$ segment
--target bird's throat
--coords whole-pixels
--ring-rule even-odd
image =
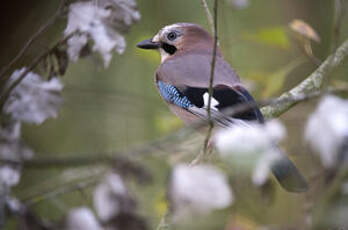
[[[161,63],[162,63],[168,59],[171,55],[164,50],[165,49],[160,48],[159,50],[161,57]]]

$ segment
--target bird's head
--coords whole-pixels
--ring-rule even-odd
[[[161,62],[163,62],[167,59],[175,55],[181,54],[187,52],[203,52],[208,53],[212,51],[213,47],[213,40],[211,36],[205,29],[198,25],[189,23],[178,23],[169,25],[162,28],[153,38],[145,40],[137,44],[137,48],[148,49],[155,49],[160,51],[161,57]]]

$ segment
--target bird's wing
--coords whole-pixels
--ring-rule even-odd
[[[213,88],[213,92],[211,100],[211,111],[214,119],[222,124],[227,122],[236,123],[236,119],[249,120],[256,120],[262,123],[264,119],[253,98],[242,86],[229,87],[225,85],[218,85]],[[204,119],[207,119],[206,109],[208,105],[209,89],[207,88],[201,88],[189,86],[183,86],[177,87],[159,80],[156,83],[161,95],[168,103],[173,104],[194,114]],[[230,111],[226,109],[233,109],[233,107],[242,105],[246,107],[238,112],[228,114],[224,113]]]
[[[211,55],[189,54],[169,59],[160,66],[156,73],[156,83],[161,95],[167,102],[196,113],[202,108],[202,112],[199,116],[202,117],[203,111],[207,107],[209,94],[208,95],[211,63]],[[221,113],[227,109],[237,105],[245,104],[251,106],[246,110],[232,115],[232,117],[247,120],[256,120],[260,122],[264,121],[263,117],[250,93],[241,85],[238,75],[221,57],[217,57],[214,75],[212,100],[211,101],[212,110]]]

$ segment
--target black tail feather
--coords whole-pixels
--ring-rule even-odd
[[[281,157],[272,164],[271,169],[275,177],[283,188],[289,192],[304,192],[308,190],[308,185],[305,179],[302,175],[298,170],[292,161],[283,153],[281,153]]]

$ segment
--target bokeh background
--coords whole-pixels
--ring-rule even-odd
[[[136,49],[136,43],[152,36],[163,26],[178,22],[190,22],[199,24],[209,30],[205,13],[200,0],[138,0],[138,8],[142,16],[140,21],[134,25],[126,36],[127,47],[123,55],[115,54],[108,69],[104,69],[99,59],[88,57],[70,65],[64,77],[64,102],[57,119],[50,119],[40,126],[28,125],[24,127],[24,140],[36,153],[35,157],[46,156],[87,156],[95,154],[110,154],[121,151],[125,151],[169,134],[183,126],[182,122],[172,115],[165,104],[160,98],[154,85],[154,73],[161,60],[157,52]],[[220,0],[218,22],[219,43],[225,58],[239,74],[256,99],[265,99],[277,96],[294,86],[316,69],[317,65],[303,54],[288,25],[294,19],[301,19],[311,25],[321,37],[321,43],[313,43],[313,53],[322,61],[329,55],[333,35],[334,1],[320,0],[248,0],[246,7],[230,0]],[[70,183],[95,176],[107,169],[103,166],[64,168],[24,169],[20,184],[14,188],[14,193],[23,200],[35,198],[33,202],[35,210],[52,220],[59,220],[70,207],[91,204],[92,186],[82,191],[64,192],[49,199],[39,194],[60,190],[60,185]],[[238,185],[234,191],[236,196],[240,198],[232,208],[239,214],[236,219],[251,229],[266,224],[295,227],[306,222],[304,216],[307,210],[301,205],[309,198],[304,195],[296,195],[287,193],[278,188],[273,189],[269,204],[250,188],[245,192],[236,172],[233,182]],[[27,40],[55,11],[60,2],[49,0],[21,1],[15,0],[1,3],[0,67],[4,65],[12,59]],[[279,118],[286,124],[288,134],[283,146],[307,178],[311,177],[311,173],[321,167],[318,159],[310,153],[303,139],[304,126],[309,114],[313,110],[316,100],[297,105]],[[143,158],[139,160],[146,165],[154,175],[153,183],[145,186],[131,185],[140,198],[139,211],[149,218],[150,223],[155,226],[165,209],[165,188],[170,166],[166,158]],[[18,63],[17,67],[25,65],[41,52],[49,47],[62,36],[67,18],[62,17],[41,36]],[[347,62],[331,75],[330,82],[335,85],[343,85],[348,84]],[[339,42],[348,37],[348,20],[343,20]],[[204,229],[219,229],[219,217],[210,222],[208,217]],[[9,223],[9,230],[14,225],[14,221]],[[318,196],[321,188],[316,187]],[[215,214],[227,215],[227,212]],[[162,151],[169,153],[170,149]]]

